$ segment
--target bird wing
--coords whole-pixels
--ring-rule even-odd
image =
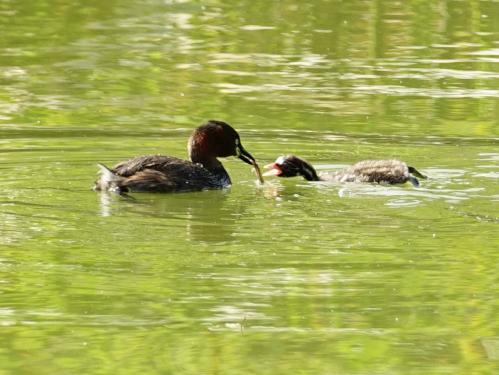
[[[180,165],[186,167],[196,165],[188,161],[173,157],[158,155],[146,155],[144,156],[138,156],[122,162],[113,167],[112,172],[123,177],[128,177],[146,169],[154,170],[162,172],[167,172],[173,167],[171,166]]]
[[[345,169],[350,173],[359,177],[367,182],[378,182],[385,181],[391,183],[404,182],[408,177],[408,169],[406,164],[397,160],[364,160]]]
[[[179,191],[200,190],[200,185],[204,188],[215,188],[220,187],[220,183],[213,174],[202,166],[188,161],[173,157],[157,155],[147,155],[133,158],[118,164],[111,170],[116,174],[126,178],[120,185],[133,191],[155,191],[162,192]]]

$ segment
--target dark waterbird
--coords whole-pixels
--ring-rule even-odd
[[[175,157],[159,155],[152,155],[138,156],[118,164],[111,169],[99,163],[100,177],[95,183],[94,190],[111,191],[119,193],[130,192],[159,192],[163,193],[176,192],[198,191],[208,189],[220,189],[230,186],[231,182],[229,175],[217,157],[236,156],[244,162],[253,166],[261,183],[263,179],[259,168],[253,156],[243,148],[239,134],[228,124],[222,121],[210,120],[193,131],[188,141],[188,150],[190,161],[180,159]]]
[[[279,156],[275,162],[266,166],[268,172],[264,173],[265,176],[274,175],[280,177],[292,177],[300,175],[309,181],[326,181],[349,182],[363,182],[374,183],[397,184],[404,183],[409,181],[416,187],[420,185],[417,177],[424,179],[428,178],[414,168],[399,160],[368,160],[362,161],[339,171],[333,172],[327,172],[318,174],[312,165],[308,162],[294,155]]]

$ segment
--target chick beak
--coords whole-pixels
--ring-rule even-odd
[[[279,164],[275,163],[272,163],[265,166],[264,167],[265,170],[268,170],[262,174],[266,177],[269,176],[278,176],[282,173],[282,169],[280,168]]]
[[[259,182],[262,184],[264,183],[264,179],[263,179],[261,171],[253,156],[243,148],[243,147],[240,143],[236,145],[236,149],[237,157],[246,163],[251,165],[253,166],[258,178]]]

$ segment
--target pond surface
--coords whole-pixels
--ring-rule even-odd
[[[0,0],[0,256],[0,374],[492,374],[499,370],[499,3],[495,1],[238,1],[56,1]],[[228,121],[239,130],[244,146],[264,165],[284,153],[296,153],[326,172],[369,158],[400,158],[429,176],[420,187],[314,183],[298,179],[270,179],[260,187],[248,166],[231,157],[223,161],[234,182],[229,190],[167,195],[140,194],[124,197],[90,191],[100,162],[110,165],[134,155],[157,153],[186,157],[186,140],[194,127],[211,118]]]

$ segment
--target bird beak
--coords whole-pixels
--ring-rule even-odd
[[[237,157],[246,163],[252,165],[254,165],[256,162],[253,156],[243,148],[243,146],[239,143],[236,147],[236,153]]]
[[[246,163],[251,165],[253,166],[258,178],[258,179],[261,184],[265,183],[262,176],[261,171],[255,159],[250,153],[246,151],[240,143],[236,145],[236,151],[237,157]]]
[[[265,166],[264,167],[265,171],[266,169],[267,171],[263,173],[263,176],[278,176],[282,173],[282,169],[280,167],[277,163],[272,163]]]

